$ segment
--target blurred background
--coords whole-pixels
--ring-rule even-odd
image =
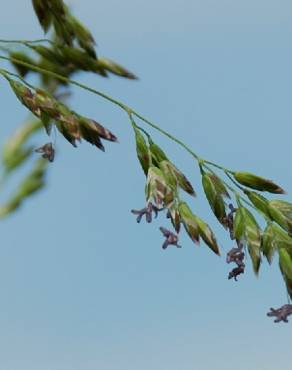
[[[225,262],[225,254],[233,245],[212,214],[202,193],[197,165],[185,152],[153,131],[154,137],[192,181],[198,194],[197,199],[189,199],[194,211],[207,221],[216,232],[223,254],[220,259],[202,244],[198,249],[185,235],[181,237],[182,249],[170,248],[165,251],[161,249],[163,238],[157,227],[168,224],[163,218],[150,225],[137,224],[130,210],[144,206],[144,176],[136,159],[132,131],[125,114],[112,105],[82,90],[74,89],[72,104],[74,109],[103,123],[119,137],[119,144],[107,144],[105,154],[84,142],[76,150],[59,135],[57,142],[57,156],[50,168],[47,188],[30,200],[16,213],[1,223],[0,274],[0,370],[210,370],[273,370],[290,366],[291,360],[291,323],[275,325],[266,315],[270,307],[278,307],[287,302],[285,288],[276,265],[269,267],[264,262],[258,279],[253,274],[249,261],[246,275],[241,275],[237,283],[227,279],[230,268]],[[78,79],[125,102],[181,139],[202,156],[236,170],[251,171],[274,180],[288,191],[287,200],[292,200],[292,177],[290,171],[292,120],[291,96],[292,92],[291,2],[287,0],[172,0],[76,1],[70,3],[75,13],[92,31],[98,42],[98,53],[121,63],[139,76],[140,81],[129,81],[115,77],[104,79],[94,75],[79,75]],[[29,1],[11,0],[2,5],[0,16],[1,39],[34,39],[44,36]],[[1,116],[0,134],[1,144],[22,123],[28,112],[17,101],[3,79],[0,86]],[[13,183],[2,191],[2,197],[12,191]],[[44,132],[36,146],[48,141]]]

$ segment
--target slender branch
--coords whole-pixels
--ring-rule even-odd
[[[132,113],[129,113],[128,115],[133,127],[138,128],[140,131],[144,133],[144,134],[147,138],[150,143],[152,140],[151,136],[145,129],[138,125],[137,124],[134,119]]]
[[[0,75],[2,75],[9,83],[10,81],[10,80],[8,76],[6,75],[8,74],[6,70],[4,69],[0,69]]]
[[[175,142],[182,147],[198,161],[199,161],[203,160],[193,151],[185,144],[180,140],[175,137],[166,131],[162,129],[157,125],[153,123],[138,113],[136,111],[132,110],[132,114],[153,128],[169,138],[171,140]]]
[[[153,142],[153,141],[150,134],[143,128],[140,126],[136,124],[136,126],[140,131],[144,133],[147,138],[149,143]]]
[[[233,184],[243,192],[244,192],[244,189],[230,176],[229,171],[224,171],[226,175]]]
[[[132,111],[129,107],[124,104],[105,94],[76,81],[63,76],[54,72],[31,64],[12,57],[8,57],[1,55],[0,54],[0,59],[6,60],[26,67],[37,72],[53,77],[61,81],[75,85],[81,88],[97,95],[109,101],[118,106],[127,112],[131,112]]]
[[[10,40],[0,39],[0,43],[11,44],[18,44],[27,45],[31,44],[42,43],[46,42],[52,44],[56,44],[52,41],[44,38],[45,39],[28,40]]]
[[[231,173],[232,173],[234,172],[226,168],[211,161],[207,160],[204,161],[204,162],[212,166],[225,172],[226,174],[226,172]]]
[[[0,46],[0,50],[6,53],[10,53],[11,51],[8,47],[2,46]]]
[[[0,69],[0,74],[3,75],[9,82],[9,79],[7,75],[8,75],[18,78],[20,80],[26,85],[32,89],[35,90],[35,87],[26,81],[24,78],[17,74],[9,71],[5,69]]]

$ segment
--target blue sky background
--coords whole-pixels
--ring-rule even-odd
[[[275,325],[265,316],[269,307],[286,304],[286,293],[275,263],[271,269],[264,264],[259,280],[253,275],[249,264],[247,273],[237,283],[226,280],[230,267],[212,253],[203,245],[198,249],[183,235],[181,239],[182,249],[161,250],[162,239],[158,226],[167,224],[161,219],[152,225],[136,224],[129,209],[143,207],[144,178],[136,159],[132,133],[125,114],[106,102],[83,91],[76,90],[72,102],[77,110],[102,122],[118,135],[121,144],[109,145],[105,154],[84,143],[76,151],[60,137],[58,141],[58,153],[48,177],[49,187],[26,204],[18,213],[1,223],[0,274],[0,370],[212,370],[272,370],[289,367],[291,363],[291,325]],[[291,24],[292,6],[289,0],[171,0],[77,1],[71,1],[75,11],[94,33],[99,45],[99,53],[117,60],[138,74],[141,80],[134,82],[113,78],[104,81],[95,76],[79,76],[81,80],[126,102],[183,140],[201,155],[237,170],[248,170],[275,179],[287,190],[290,201],[292,192],[291,160],[292,28]],[[179,167],[188,174],[198,193],[198,199],[189,199],[195,212],[208,221],[216,232],[223,251],[229,250],[232,244],[209,210],[200,187],[200,179],[196,163],[183,151],[157,134],[152,133]],[[30,38],[43,37],[32,11],[30,1],[11,0],[2,5],[0,16],[1,38]],[[26,114],[25,108],[17,104],[5,81],[1,81],[0,90],[2,117],[0,128],[1,142],[21,123]]]

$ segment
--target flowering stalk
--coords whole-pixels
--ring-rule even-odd
[[[100,91],[83,84],[71,78],[72,74],[79,71],[89,71],[106,78],[109,72],[128,79],[136,79],[135,75],[120,65],[106,58],[97,57],[94,46],[95,41],[89,30],[74,17],[62,0],[32,0],[37,17],[44,31],[54,30],[54,40],[42,39],[32,41],[24,40],[0,40],[4,44],[19,44],[38,55],[41,60],[35,60],[25,53],[9,51],[6,47],[0,49],[9,55],[0,55],[0,59],[11,62],[17,70],[16,74],[0,68],[0,73],[9,83],[16,96],[38,120],[36,125],[29,125],[6,151],[6,160],[7,168],[14,169],[30,157],[33,151],[31,147],[23,147],[28,137],[43,125],[49,136],[54,126],[74,147],[82,138],[103,151],[104,147],[101,140],[116,141],[115,135],[94,120],[82,116],[70,109],[56,94],[59,85],[75,85],[96,95],[117,106],[127,114],[135,135],[137,156],[145,176],[145,206],[139,210],[132,210],[139,224],[144,215],[147,223],[164,213],[171,223],[175,233],[161,225],[159,229],[165,238],[163,249],[171,245],[181,248],[178,242],[182,226],[192,241],[198,245],[202,240],[215,254],[220,255],[220,249],[215,236],[208,224],[197,215],[182,197],[181,192],[196,197],[195,189],[189,180],[152,138],[145,128],[140,126],[140,122],[150,127],[177,144],[189,153],[199,166],[203,190],[211,210],[218,221],[227,231],[232,242],[236,241],[236,246],[227,253],[227,263],[234,262],[237,266],[229,273],[229,279],[235,279],[245,271],[245,256],[250,255],[255,274],[258,274],[263,256],[271,263],[275,252],[279,254],[279,265],[289,296],[292,297],[292,204],[284,201],[266,199],[261,193],[284,194],[284,190],[272,181],[251,173],[231,170],[211,161],[202,158],[186,144],[124,103]],[[34,150],[42,155],[43,159],[39,159],[29,178],[25,180],[16,195],[4,210],[4,216],[17,208],[23,199],[42,187],[47,160],[53,162],[56,150],[50,141]],[[277,316],[276,321],[287,321],[287,316],[291,314],[291,306],[284,306],[280,309],[271,311],[268,316]],[[30,72],[37,72],[41,77],[43,88],[37,88],[29,84],[24,77]],[[261,230],[252,212],[256,212],[264,218],[267,224],[265,230]]]

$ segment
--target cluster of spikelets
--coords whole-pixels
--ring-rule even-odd
[[[104,77],[108,77],[108,72],[130,79],[137,79],[135,75],[119,64],[105,57],[97,57],[95,50],[95,41],[89,30],[77,19],[73,16],[67,6],[60,0],[33,0],[33,5],[38,19],[45,32],[53,29],[54,37],[49,46],[39,45],[27,42],[25,45],[42,58],[40,60],[36,60],[31,56],[21,51],[11,52],[10,57],[14,60],[19,60],[27,64],[27,66],[21,65],[16,62],[14,63],[21,76],[25,76],[30,70],[29,65],[34,66],[38,66],[42,68],[56,73],[63,76],[68,76],[75,72],[84,71],[96,73]],[[44,74],[42,77],[44,82],[53,79]]]
[[[37,59],[28,53],[21,51],[14,51],[10,53],[10,57],[15,67],[21,76],[25,77],[28,72],[34,72],[33,67],[38,67],[55,73],[64,77],[68,77],[75,73],[82,71],[95,73],[103,77],[108,77],[108,72],[128,79],[137,79],[137,77],[131,72],[119,64],[105,57],[94,57],[83,50],[81,48],[59,44],[56,42],[50,44],[50,46],[39,45],[35,45],[31,43],[26,43],[26,47],[41,58]],[[42,74],[42,82],[47,83],[50,81],[55,81],[55,79],[46,74]],[[21,61],[27,65],[21,65],[16,61]],[[62,84],[67,84],[64,80]]]
[[[38,89],[32,90],[23,84],[7,77],[13,90],[20,101],[24,105],[37,117],[40,118],[45,127],[49,136],[53,122],[62,134],[73,146],[76,146],[76,141],[80,141],[82,138],[102,150],[104,149],[101,139],[104,139],[110,141],[117,141],[117,137],[107,129],[92,119],[82,116],[71,110],[64,104],[42,89]]]
[[[70,46],[77,42],[81,48],[83,48],[89,55],[96,56],[94,47],[95,43],[94,39],[89,30],[74,17],[62,0],[32,0],[33,7],[40,23],[45,32],[47,32],[53,27],[58,39],[64,43]]]
[[[212,211],[223,227],[229,231],[231,240],[237,241],[237,245],[246,247],[251,259],[255,273],[259,272],[262,256],[266,257],[270,264],[275,253],[278,252],[280,268],[284,278],[289,294],[292,297],[292,204],[281,200],[269,200],[258,192],[267,192],[277,194],[284,194],[283,189],[273,182],[250,173],[242,172],[230,172],[229,175],[248,198],[253,209],[263,216],[267,224],[263,231],[251,211],[243,205],[241,198],[236,198],[237,206],[233,207],[231,203],[231,197],[228,191],[226,182],[211,170],[202,162],[200,166],[202,186]],[[179,188],[195,197],[195,192],[191,184],[184,174],[171,162],[161,148],[150,139],[147,142],[139,128],[135,126],[137,155],[146,177],[146,201],[148,205],[140,211],[133,211],[138,217],[138,221],[142,220],[140,215],[145,214],[147,220],[147,212],[155,210],[157,214],[165,209],[175,231],[178,235],[182,224],[193,243],[197,243],[202,239],[216,254],[220,254],[214,234],[208,225],[192,211],[190,206],[180,198]],[[177,246],[178,238],[172,244]],[[148,216],[148,223],[152,220]],[[231,212],[227,213],[230,207]]]
[[[203,220],[193,213],[187,203],[180,200],[179,193],[179,189],[183,190],[191,196],[195,196],[195,192],[193,187],[187,178],[168,158],[162,149],[155,143],[151,140],[147,143],[143,135],[137,127],[135,127],[136,144],[137,154],[146,177],[146,186],[145,190],[147,203],[154,204],[157,209],[162,210],[166,210],[166,215],[170,219],[176,233],[180,233],[181,223],[192,241],[199,243],[201,237],[209,247],[217,254],[219,254],[219,248],[214,235],[209,226]]]
[[[6,75],[12,89],[22,104],[26,106],[39,120],[30,121],[22,126],[5,144],[3,150],[3,167],[5,171],[2,178],[6,178],[15,170],[29,159],[34,151],[41,153],[43,158],[37,160],[30,171],[20,183],[16,191],[4,205],[0,209],[0,217],[4,217],[10,214],[18,208],[24,200],[43,188],[45,184],[45,178],[47,167],[47,158],[51,163],[54,158],[54,150],[52,143],[48,143],[37,149],[33,146],[26,144],[29,138],[44,126],[48,134],[50,135],[53,123],[62,135],[74,146],[76,146],[76,141],[83,139],[100,149],[104,150],[102,139],[114,142],[117,141],[116,136],[107,129],[94,120],[80,115],[70,109],[64,104],[49,93],[41,89],[32,89]]]

